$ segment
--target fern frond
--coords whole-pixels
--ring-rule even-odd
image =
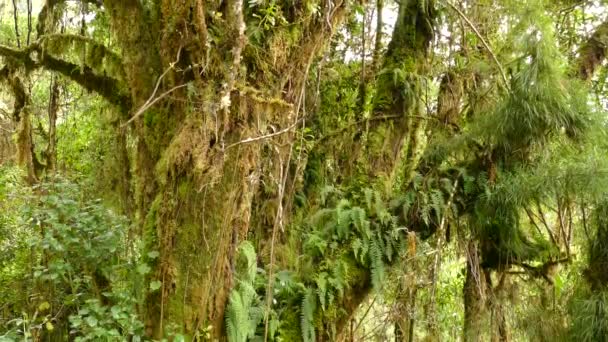
[[[354,207],[351,211],[351,218],[354,225],[360,235],[363,235],[369,238],[371,236],[370,223],[368,220],[365,210],[359,207]]]
[[[384,280],[384,270],[383,253],[381,247],[376,239],[372,239],[370,245],[370,251],[369,255],[370,257],[372,285],[376,291],[380,291],[382,288]]]
[[[301,329],[303,342],[316,342],[314,323],[314,315],[316,308],[316,304],[315,295],[312,289],[308,288],[304,296],[302,301],[301,316]]]
[[[326,309],[326,305],[327,283],[327,279],[328,275],[326,272],[322,272],[315,277],[315,281],[317,288],[317,292],[319,300],[320,303],[323,311]]]
[[[435,213],[435,217],[438,223],[441,219],[442,213],[444,212],[444,208],[445,202],[443,193],[439,190],[434,188],[431,192],[430,196],[431,206]]]

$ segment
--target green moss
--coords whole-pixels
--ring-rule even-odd
[[[278,341],[295,341],[302,341],[302,336],[300,326],[300,318],[298,314],[300,310],[286,310],[282,312],[280,318],[281,322],[280,326],[278,330]]]
[[[156,250],[158,247],[158,242],[157,229],[156,229],[158,222],[158,213],[163,201],[162,200],[162,194],[158,194],[155,198],[151,205],[149,210],[144,220],[144,242],[147,250]]]
[[[145,127],[154,128],[160,120],[159,119],[159,113],[158,111],[154,109],[150,109],[145,113],[143,119]]]
[[[189,195],[191,190],[193,189],[194,185],[193,183],[187,180],[183,180],[185,181],[181,181],[178,187],[178,197],[186,199]]]

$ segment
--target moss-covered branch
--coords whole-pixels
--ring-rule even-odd
[[[82,66],[45,54],[40,44],[33,44],[24,49],[16,49],[2,45],[0,45],[0,56],[7,58],[29,70],[43,68],[63,75],[70,79],[89,91],[96,92],[108,101],[125,109],[131,108],[131,98],[121,90],[124,86],[117,80],[113,78],[95,73],[91,67],[86,65]]]
[[[608,53],[608,20],[598,26],[587,42],[582,45],[579,51],[578,68],[579,77],[584,80],[589,80],[593,75],[595,71],[602,63]]]

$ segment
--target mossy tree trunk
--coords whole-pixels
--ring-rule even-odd
[[[479,251],[477,245],[472,241],[468,242],[466,257],[467,261],[465,281],[463,288],[464,310],[464,319],[463,340],[468,342],[483,341],[483,335],[485,312],[487,311],[486,302],[487,284],[485,272],[481,269],[479,255]]]
[[[25,168],[27,172],[26,179],[29,184],[35,184],[38,180],[39,173],[42,166],[35,155],[33,137],[32,139],[31,102],[30,96],[22,79],[13,68],[5,67],[0,78],[4,79],[14,95],[14,99],[12,117],[16,131],[16,158],[17,164]]]
[[[47,112],[49,124],[48,131],[48,140],[46,149],[44,153],[46,161],[46,167],[47,172],[56,170],[57,164],[57,149],[56,145],[57,141],[56,128],[57,119],[59,108],[59,85],[58,80],[54,77],[52,77],[49,93],[48,111]]]
[[[406,183],[418,163],[421,153],[420,137],[426,124],[423,96],[429,69],[427,61],[431,41],[434,36],[435,10],[433,1],[408,0],[399,2],[399,9],[392,37],[383,59],[382,68],[377,80],[376,95],[373,101],[373,116],[390,116],[391,119],[383,123],[376,121],[371,123],[369,138],[370,164],[371,169],[389,176],[393,175],[399,165],[405,165],[404,176]]]
[[[181,331],[191,334],[211,327],[212,335],[220,336],[223,327],[224,309],[231,286],[237,244],[247,238],[252,218],[252,199],[258,190],[262,170],[279,170],[271,164],[277,153],[286,161],[289,148],[267,148],[273,140],[289,147],[294,135],[288,130],[272,139],[256,138],[272,133],[270,125],[284,129],[295,123],[299,114],[299,105],[309,66],[322,48],[342,16],[345,4],[323,9],[320,17],[300,20],[306,8],[283,6],[285,19],[299,26],[292,43],[283,47],[287,28],[265,33],[270,55],[264,59],[253,53],[259,48],[246,40],[247,10],[242,1],[220,3],[196,0],[180,2],[158,0],[151,9],[142,8],[139,1],[104,1],[122,50],[123,63],[133,108],[130,115],[139,115],[133,122],[138,145],[136,165],[138,211],[148,248],[161,252],[150,279],[163,282],[160,290],[147,295],[146,320],[149,335],[159,338],[170,331]],[[161,99],[154,107],[144,110],[159,78],[160,89],[156,95],[169,91],[171,95]]]

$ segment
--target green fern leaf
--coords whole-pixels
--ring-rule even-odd
[[[316,309],[316,304],[315,295],[312,289],[308,288],[303,298],[301,312],[301,329],[303,342],[316,342],[314,323],[314,313]]]

